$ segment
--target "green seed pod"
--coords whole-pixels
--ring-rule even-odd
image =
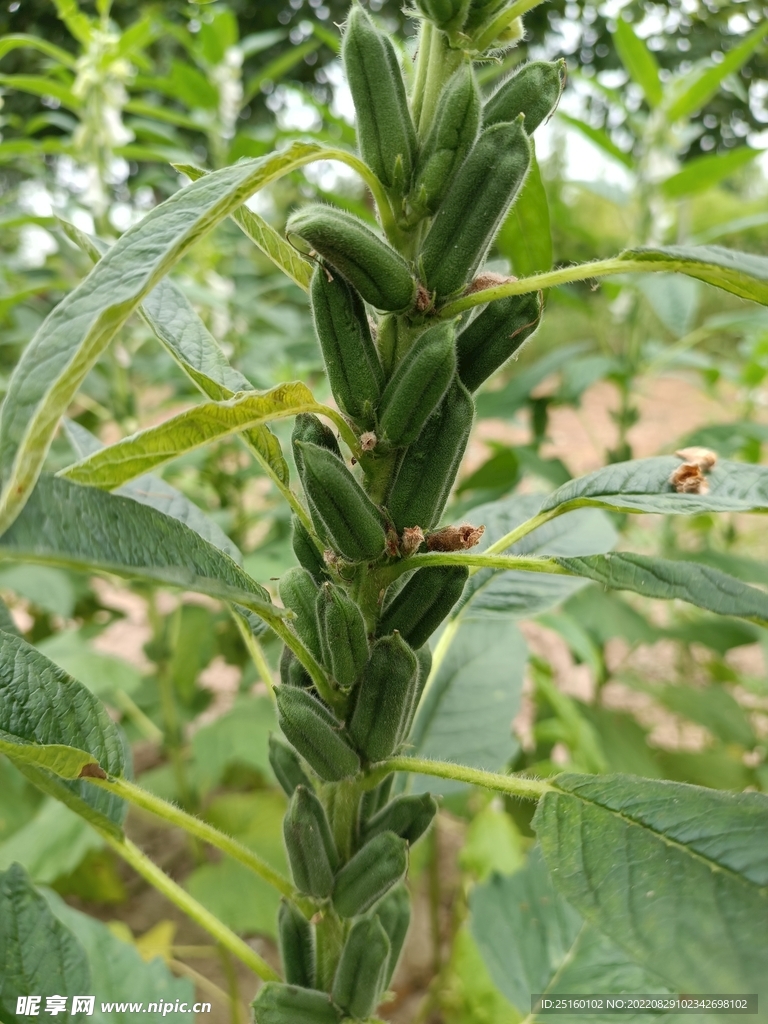
[[[303,208],[289,218],[286,227],[286,234],[299,236],[345,278],[360,294],[364,300],[376,309],[386,312],[404,312],[413,306],[416,294],[416,285],[408,265],[402,257],[358,218],[339,209],[324,205],[314,204]]]
[[[376,641],[360,682],[354,695],[354,704],[348,726],[349,735],[356,747],[369,762],[383,761],[392,754],[404,737],[404,729],[418,679],[418,669],[415,655],[399,634],[395,633]]]
[[[322,556],[299,517],[292,516],[292,547],[299,562],[312,576],[317,583],[322,583],[327,577],[325,566]]]
[[[320,343],[331,389],[341,409],[353,419],[367,427],[373,425],[373,413],[378,404],[384,381],[384,375],[372,337],[364,305],[355,289],[339,274],[333,276],[322,266],[318,266],[313,274],[310,295],[316,333]]]
[[[530,141],[524,130],[521,119],[511,124],[502,123],[483,129],[474,146],[454,178],[425,238],[419,262],[423,279],[429,291],[445,298],[461,290],[471,279],[484,257],[525,178],[531,159]]]
[[[294,626],[299,637],[316,658],[321,658],[321,649],[315,609],[319,588],[309,572],[301,567],[292,567],[281,578],[278,586],[280,597],[284,606],[295,614]]]
[[[485,310],[477,316],[457,338],[458,375],[465,387],[472,393],[515,353],[539,326],[542,310],[541,300],[538,294],[531,293],[523,295],[512,296],[489,303]]]
[[[360,770],[359,757],[341,731],[341,726],[323,704],[307,691],[291,686],[279,686],[275,691],[280,727],[288,740],[321,778],[325,781],[337,781],[355,774]]]
[[[294,904],[282,898],[278,914],[278,940],[283,972],[286,982],[309,989],[315,988],[315,944],[314,927],[298,909]]]
[[[429,827],[438,809],[435,799],[430,794],[426,793],[418,796],[398,796],[384,807],[365,825],[362,841],[367,842],[382,832],[393,832],[410,844],[415,843]]]
[[[362,1020],[368,1018],[374,1011],[379,1003],[386,983],[390,953],[390,940],[378,917],[356,920],[350,931],[343,949],[333,984],[332,995],[333,1001],[351,1017]]]
[[[432,126],[423,145],[412,191],[412,201],[415,207],[431,214],[437,210],[451,181],[471,149],[477,137],[480,125],[481,100],[478,85],[470,63],[464,63],[452,76],[441,95]]]
[[[267,982],[260,988],[253,1005],[255,1024],[341,1024],[342,1014],[331,1002],[327,993],[301,987],[274,982]]]
[[[295,448],[299,451],[304,470],[303,480],[314,522],[327,534],[329,541],[338,553],[349,562],[373,561],[383,553],[386,541],[381,514],[357,481],[342,462],[326,449],[304,442],[295,442]]]
[[[307,671],[290,648],[285,646],[282,653],[280,661],[280,676],[282,685],[300,687],[306,689],[311,689],[314,685],[311,677]]]
[[[403,878],[407,869],[408,856],[406,842],[390,832],[384,832],[374,838],[352,857],[337,874],[332,899],[336,911],[343,917],[350,918],[363,914]]]
[[[415,440],[427,420],[444,396],[457,368],[453,324],[443,323],[431,328],[418,338],[400,363],[384,390],[379,409],[379,435],[394,445],[403,446]]]
[[[303,768],[296,752],[291,746],[275,734],[270,733],[268,747],[270,764],[279,784],[287,796],[291,797],[298,786],[304,786],[311,790],[312,785]]]
[[[468,569],[463,566],[436,566],[419,568],[389,604],[385,604],[377,632],[383,635],[398,631],[406,642],[415,649],[421,648],[446,617],[460,597],[468,576]]]
[[[566,66],[564,59],[556,62],[535,61],[525,65],[509,78],[492,94],[483,107],[483,127],[503,122],[514,122],[521,113],[525,116],[524,127],[529,137],[540,124],[552,114],[558,104],[565,81]]]
[[[410,923],[411,911],[411,901],[409,892],[405,884],[400,884],[393,888],[379,903],[375,912],[386,932],[390,941],[390,956],[385,984],[385,988],[389,986],[403,947]]]
[[[297,415],[292,434],[292,446],[294,458],[299,476],[304,487],[304,468],[303,457],[297,446],[298,442],[306,441],[324,448],[336,455],[339,460],[343,462],[343,457],[333,430],[325,424],[315,414],[307,413]],[[316,531],[322,543],[328,544],[328,538],[312,508],[311,499],[305,494]]]
[[[341,688],[348,689],[357,681],[368,659],[369,651],[365,622],[357,605],[338,587],[326,582],[317,595],[316,611],[319,628],[323,662]]]
[[[410,526],[420,526],[424,529],[431,529],[438,523],[446,504],[469,438],[474,416],[474,403],[466,388],[455,378],[439,407],[426,423],[418,437],[405,452],[386,503],[390,515],[398,531]]]
[[[416,0],[416,5],[423,15],[444,31],[457,31],[461,30],[469,8],[469,0]]]
[[[407,189],[412,173],[416,148],[416,134],[409,110],[403,78],[394,47],[388,36],[378,30],[363,9],[355,3],[350,12],[343,37],[342,58],[356,113],[355,124],[361,156],[384,185],[401,193]]]
[[[470,0],[470,7],[465,24],[465,31],[474,34],[478,34],[478,30],[488,23],[508,2],[508,0]]]
[[[294,882],[302,893],[319,898],[330,897],[334,884],[334,875],[338,867],[339,859],[324,809],[316,795],[304,786],[298,786],[293,795],[283,823],[284,840]]]

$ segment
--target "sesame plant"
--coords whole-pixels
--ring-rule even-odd
[[[379,1021],[409,926],[408,851],[429,828],[438,807],[428,780],[468,785],[538,805],[532,822],[540,846],[523,872],[485,888],[471,902],[474,929],[494,980],[524,1017],[530,994],[589,982],[590,991],[764,993],[768,969],[768,798],[621,775],[601,776],[599,762],[545,780],[424,753],[413,733],[461,636],[489,645],[502,612],[526,589],[584,580],[768,625],[766,592],[708,566],[611,550],[613,532],[556,549],[551,524],[561,518],[566,539],[582,509],[682,515],[768,510],[768,470],[720,459],[706,448],[612,465],[525,504],[490,503],[459,524],[443,517],[472,430],[475,392],[536,332],[547,288],[616,274],[678,271],[752,301],[768,305],[768,259],[716,247],[644,247],[604,260],[514,279],[486,271],[483,264],[530,168],[532,133],[555,109],[563,84],[563,62],[525,64],[488,96],[478,88],[477,65],[497,58],[520,38],[531,0],[418,0],[419,44],[412,60],[354,3],[344,26],[342,60],[356,108],[357,152],[299,141],[278,152],[213,171],[182,167],[192,181],[109,246],[68,226],[68,235],[94,259],[94,269],[52,312],[26,347],[10,382],[0,421],[0,558],[56,566],[202,593],[227,605],[264,679],[273,682],[260,640],[270,630],[285,644],[274,696],[280,730],[268,743],[271,768],[289,800],[283,831],[291,877],[285,877],[228,834],[134,784],[120,731],[94,695],[4,624],[0,637],[0,750],[36,785],[83,816],[117,854],[263,980],[252,1009],[258,1024],[332,1024]],[[229,216],[308,297],[335,405],[322,405],[300,380],[258,392],[234,369],[169,274],[196,242]],[[49,446],[85,376],[134,312],[139,314],[202,393],[201,404],[106,447],[72,424],[66,426],[78,460],[54,475],[44,471]],[[291,507],[296,565],[279,580],[280,604],[239,565],[239,551],[202,512],[152,473],[184,453],[236,434]],[[280,972],[152,862],[123,832],[129,804],[142,808],[238,861],[279,891]],[[83,949],[20,870],[12,867],[0,880],[0,1012],[16,1022],[19,996],[82,993]],[[376,227],[332,205],[308,205],[292,213],[283,236],[243,204],[260,189],[318,159],[342,161],[362,176],[375,206]],[[299,488],[270,422],[293,418],[292,452]]]

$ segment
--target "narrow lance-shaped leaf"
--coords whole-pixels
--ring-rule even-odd
[[[662,182],[661,189],[664,195],[671,199],[689,196],[713,187],[729,177],[753,161],[762,151],[743,146],[729,153],[708,155],[689,160],[682,169]]]
[[[621,61],[632,79],[641,87],[649,106],[656,107],[662,102],[663,94],[657,61],[643,40],[638,37],[630,24],[619,17],[614,35],[614,42]]]
[[[631,170],[635,169],[635,161],[632,154],[621,149],[611,138],[607,131],[590,125],[582,120],[566,114],[562,111],[558,111],[557,116],[560,120],[573,127],[607,154],[615,159]]]

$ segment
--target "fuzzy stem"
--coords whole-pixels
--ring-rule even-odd
[[[438,30],[428,19],[422,20],[416,62],[416,68],[411,99],[411,107],[414,123],[418,125],[423,102],[429,65],[429,56],[432,37]]]
[[[345,697],[334,689],[327,674],[324,669],[297,635],[285,623],[282,619],[276,617],[275,621],[268,623],[273,630],[294,653],[308,672],[320,695],[330,706],[338,710],[342,710],[345,704]]]
[[[518,541],[561,513],[562,507],[558,507],[539,514],[526,521],[491,545],[482,553],[485,555],[493,555],[502,553]],[[471,571],[477,571],[477,567]]]
[[[564,575],[576,575],[563,566],[554,558],[545,557],[513,556],[478,554],[466,552],[456,553],[427,553],[414,555],[397,563],[391,567],[390,582],[405,572],[424,566],[445,565],[460,565],[472,567],[522,571]]]
[[[402,771],[433,776],[462,782],[525,799],[537,800],[553,787],[546,781],[514,775],[499,774],[446,762],[403,756],[398,756],[376,765],[368,774],[365,785],[369,789],[373,788],[392,771]]]
[[[231,607],[232,614],[239,631],[254,664],[272,699],[274,700],[274,681],[262,647],[250,628],[247,622],[235,609]]]
[[[425,139],[432,124],[440,96],[448,80],[464,59],[462,51],[450,48],[447,35],[435,28],[431,35],[426,77],[418,120],[418,132],[421,139]]]

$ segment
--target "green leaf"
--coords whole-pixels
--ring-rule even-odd
[[[99,765],[108,775],[121,776],[129,773],[122,737],[98,699],[83,686],[22,639],[4,633],[0,638],[0,748],[33,782],[89,820],[119,836],[126,809],[123,801],[77,778],[85,765]]]
[[[472,820],[467,831],[465,842],[459,855],[459,864],[462,870],[470,872],[483,882],[493,873],[510,874],[523,866],[524,859],[523,848],[524,840],[516,828],[509,814],[503,810],[497,810],[491,803],[477,814]]]
[[[107,699],[118,690],[131,694],[141,686],[142,674],[137,668],[120,658],[98,652],[86,640],[81,630],[71,629],[53,634],[37,644],[37,649],[48,658],[102,699]]]
[[[44,1013],[46,996],[86,994],[90,991],[91,977],[84,949],[69,929],[54,917],[45,900],[35,889],[21,866],[16,864],[0,876],[0,963],[4,966],[0,988],[0,1016],[9,1024],[26,1024],[30,1017],[17,1014],[17,998],[33,995],[41,998]],[[65,1013],[56,1016],[57,1021],[81,1023],[87,1019],[83,1013],[71,1014],[72,1001],[68,998]]]
[[[659,67],[655,58],[644,42],[636,34],[630,24],[619,17],[614,34],[614,42],[621,61],[630,76],[642,89],[649,106],[656,107],[662,102],[663,92],[659,74]]]
[[[49,315],[25,349],[11,379],[0,419],[0,466],[4,488],[0,500],[0,531],[7,528],[22,508],[38,476],[60,418],[88,372],[118,330],[165,275],[194,244],[260,188],[292,170],[323,155],[322,146],[297,142],[281,153],[242,162],[217,171],[188,186],[152,210],[142,221],[127,231],[95,266],[89,275]]]
[[[89,851],[100,848],[104,845],[102,839],[83,818],[55,799],[46,799],[33,818],[0,845],[0,871],[5,870],[15,863],[21,864],[36,883],[52,883],[58,878],[74,871]]]
[[[607,154],[615,159],[631,170],[635,169],[635,162],[631,153],[626,152],[614,143],[609,134],[603,129],[592,126],[580,119],[571,116],[559,110],[556,117],[577,130]]]
[[[66,572],[43,566],[26,565],[5,568],[0,571],[0,588],[7,589],[24,598],[40,609],[65,618],[72,618],[76,602],[75,590]]]
[[[729,794],[679,784],[624,776],[599,777],[560,775],[540,802],[533,823],[556,888],[594,926],[601,930],[638,963],[661,977],[676,991],[765,993],[768,976],[768,854],[768,796],[755,793]]]
[[[498,390],[482,392],[476,400],[478,418],[510,418],[529,401],[531,391],[542,381],[552,373],[560,371],[567,362],[584,351],[585,347],[583,342],[561,346],[539,359],[529,367],[512,375],[508,383]]]
[[[17,48],[32,48],[48,56],[74,70],[76,66],[76,62],[71,53],[45,40],[32,35],[18,33],[16,34],[9,34],[0,39],[0,58]]]
[[[494,985],[471,934],[466,926],[462,926],[455,937],[445,982],[441,985],[440,1018],[446,1024],[519,1024],[520,1016]]]
[[[639,264],[652,263],[659,264],[652,269],[681,272],[744,298],[768,305],[768,257],[755,255],[712,245],[708,246],[687,246],[645,247],[626,250],[617,258],[621,261]]]
[[[681,685],[668,685],[659,688],[649,687],[649,691],[667,707],[672,711],[704,726],[715,736],[727,744],[734,743],[751,750],[757,743],[747,712],[727,691],[718,686],[711,686],[704,688]]]
[[[13,618],[7,606],[4,601],[0,598],[0,631],[17,636],[22,636],[17,627]],[[2,576],[0,576],[0,587],[2,584]]]
[[[273,778],[268,758],[268,734],[276,729],[276,718],[273,702],[267,697],[240,698],[231,710],[208,725],[200,728],[193,737],[192,745],[195,758],[195,782],[200,792],[204,795],[223,780],[225,771],[230,765],[238,763],[257,769],[267,780]]]
[[[80,103],[71,88],[56,80],[51,77],[17,74],[18,75],[0,74],[0,86],[4,86],[12,90],[16,90],[44,97],[51,97],[56,100],[64,107],[75,112],[80,111]]]
[[[519,277],[547,271],[552,267],[553,255],[548,200],[537,161],[534,153],[523,188],[505,221],[496,240],[497,249],[511,261],[514,273]]]
[[[661,182],[661,191],[666,197],[671,199],[689,196],[713,187],[728,178],[753,161],[762,152],[745,145],[731,152],[707,155],[688,161],[682,170]]]
[[[532,993],[555,995],[564,994],[613,993],[617,994],[664,993],[669,991],[663,982],[630,958],[618,945],[587,922],[557,891],[540,851],[537,846],[532,852],[525,867],[509,877],[494,875],[484,884],[475,887],[470,896],[471,930],[485,963],[497,987],[525,1019],[531,1022],[552,1019],[548,1016],[530,1016]],[[652,1015],[596,1015],[579,1013],[578,1020],[595,1023],[608,1020],[651,1021],[659,1018]]]

